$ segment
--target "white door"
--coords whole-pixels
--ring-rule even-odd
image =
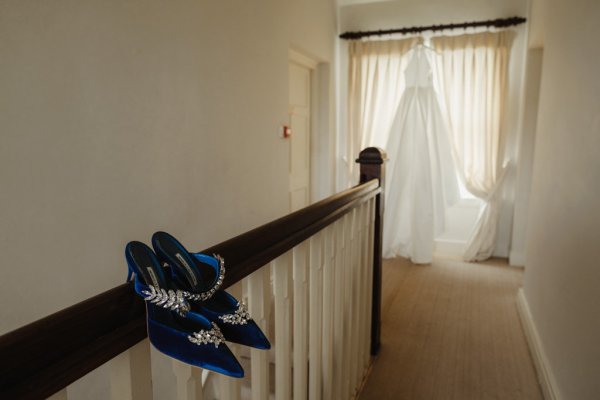
[[[310,185],[310,136],[311,122],[310,118],[311,80],[311,70],[307,67],[294,62],[290,62],[289,67],[289,107],[291,134],[290,141],[290,210],[295,211],[308,205],[310,200],[310,195],[309,191]]]

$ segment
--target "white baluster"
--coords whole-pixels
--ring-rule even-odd
[[[364,257],[365,253],[364,244],[366,236],[364,230],[364,218],[366,214],[366,203],[362,203],[357,212],[357,227],[358,231],[357,248],[357,263],[356,267],[357,291],[357,310],[359,317],[357,320],[357,340],[356,345],[357,359],[356,382],[355,387],[358,388],[362,381],[364,369],[363,368],[363,347],[364,339],[365,313],[364,305],[366,301],[365,296],[365,284],[363,272],[364,268]]]
[[[375,231],[375,198],[372,198],[369,202],[368,234],[367,237],[367,269],[366,273],[367,301],[369,305],[367,309],[367,332],[366,343],[365,345],[367,349],[365,362],[369,365],[371,356],[371,320],[373,312],[373,262]]]
[[[219,400],[240,400],[241,396],[241,379],[227,376],[226,375],[218,374],[218,378],[220,394]],[[239,281],[227,288],[227,292],[241,301],[243,298],[243,281]],[[227,345],[233,354],[235,358],[240,359],[240,345],[231,342],[227,342]]]
[[[350,390],[351,352],[351,337],[354,332],[351,332],[352,292],[351,268],[353,263],[353,255],[351,239],[352,221],[352,212],[345,215],[343,219],[344,227],[344,253],[343,276],[344,287],[343,302],[343,331],[344,329],[343,344],[342,399],[348,399],[350,396]]]
[[[220,395],[219,399],[224,400],[241,400],[241,378],[236,378],[230,377],[219,373]],[[237,358],[239,355],[239,345],[231,343],[227,343],[228,346],[233,354]]]
[[[359,385],[361,381],[362,371],[362,352],[363,334],[362,336],[364,322],[363,319],[363,312],[364,308],[363,289],[364,282],[361,278],[362,266],[362,257],[363,253],[362,249],[363,243],[363,202],[356,210],[356,220],[354,226],[356,231],[355,233],[356,261],[354,271],[354,276],[355,282],[354,286],[356,291],[354,307],[356,315],[353,321],[355,325],[355,339],[353,345],[354,359],[353,372],[353,393]]]
[[[68,399],[67,388],[65,388],[57,392],[51,396],[46,399],[48,400],[66,400]]]
[[[309,245],[310,259],[309,263],[310,267],[309,326],[309,394],[308,398],[311,400],[321,400],[321,382],[322,354],[321,350],[322,346],[322,325],[323,303],[323,265],[322,250],[323,238],[322,233],[318,233],[310,238]]]
[[[334,246],[335,226],[329,225],[323,232],[324,241],[323,274],[323,306],[322,329],[322,358],[323,362],[322,367],[323,399],[334,399],[333,388],[333,319],[335,302],[334,299],[334,292],[335,254]]]
[[[268,332],[268,323],[269,303],[271,296],[270,279],[270,271],[269,267],[263,267],[247,277],[248,297],[248,306],[249,312],[254,320],[265,333]],[[269,398],[269,364],[268,351],[251,348],[251,394],[253,400],[262,400]]]
[[[178,400],[203,400],[202,377],[202,369],[181,362],[174,359],[172,361],[172,368],[176,378],[177,391],[176,391]]]
[[[333,399],[339,399],[342,397],[344,350],[343,342],[344,338],[343,314],[344,306],[344,281],[343,277],[344,267],[344,224],[343,218],[335,222],[335,252],[336,256],[335,263],[334,294],[334,300],[335,304],[334,311],[334,340],[333,353],[334,361],[333,370],[334,374],[333,393]]]
[[[307,303],[307,242],[304,242],[293,248],[293,285],[294,289],[293,310],[293,398],[298,399],[307,399],[307,368],[308,356],[307,351],[308,323],[307,312],[308,308]]]
[[[348,279],[348,287],[350,291],[346,297],[347,311],[348,318],[347,323],[348,330],[347,353],[348,355],[346,385],[347,392],[346,399],[354,395],[356,368],[356,348],[358,329],[356,310],[357,309],[356,288],[357,282],[356,277],[356,266],[358,258],[358,248],[356,231],[357,225],[357,210],[355,207],[348,216],[348,224],[347,228],[349,232],[348,246],[350,247],[347,249],[350,259],[346,264]]]
[[[111,393],[111,398],[121,400],[129,399],[134,400],[144,400],[152,398],[151,363],[149,341],[145,339],[109,361]]]
[[[288,252],[276,259],[273,263],[274,290],[275,304],[275,395],[277,400],[291,399],[291,339],[290,316],[291,311],[290,306],[289,279],[289,270],[292,263],[292,253]]]
[[[370,329],[370,321],[367,320],[367,310],[370,305],[370,301],[367,296],[368,246],[368,239],[369,201],[362,205],[361,210],[360,249],[361,247],[360,268],[360,286],[361,300],[360,341],[359,346],[360,350],[359,363],[359,380],[362,381],[368,368],[368,349],[366,344],[367,340],[367,329]]]

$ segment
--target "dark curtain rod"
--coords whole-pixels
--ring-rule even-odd
[[[405,34],[418,33],[426,31],[437,31],[455,29],[462,29],[472,27],[488,27],[503,28],[518,25],[526,22],[526,18],[514,16],[514,17],[490,20],[473,22],[458,23],[424,26],[418,26],[384,30],[368,31],[345,32],[339,36],[341,39],[352,40],[360,39],[364,37],[385,35],[392,34]]]

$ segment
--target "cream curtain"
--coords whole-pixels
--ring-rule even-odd
[[[353,161],[362,149],[369,146],[385,147],[389,133],[390,127],[405,86],[404,71],[408,61],[405,55],[416,42],[415,38],[401,40],[375,41],[352,41],[349,45],[348,126],[349,139],[346,148],[346,154],[349,182],[355,182],[357,177],[356,166]]]
[[[500,188],[507,169],[504,159],[505,137],[502,127],[503,114],[509,54],[513,36],[512,31],[504,31],[456,36],[437,37],[432,39],[432,44],[439,53],[436,62],[437,78],[450,131],[456,165],[467,189],[475,196],[485,201],[463,256],[466,261],[479,261],[489,258],[494,251],[500,204]]]

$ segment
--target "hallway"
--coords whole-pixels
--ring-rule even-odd
[[[414,265],[403,258],[384,261],[382,309],[382,347],[359,399],[449,399],[463,400],[476,399],[524,399],[531,400],[542,399],[534,368],[520,323],[516,306],[517,290],[522,285],[523,269],[509,267],[503,260],[492,260],[479,264],[437,259],[430,265]]]

